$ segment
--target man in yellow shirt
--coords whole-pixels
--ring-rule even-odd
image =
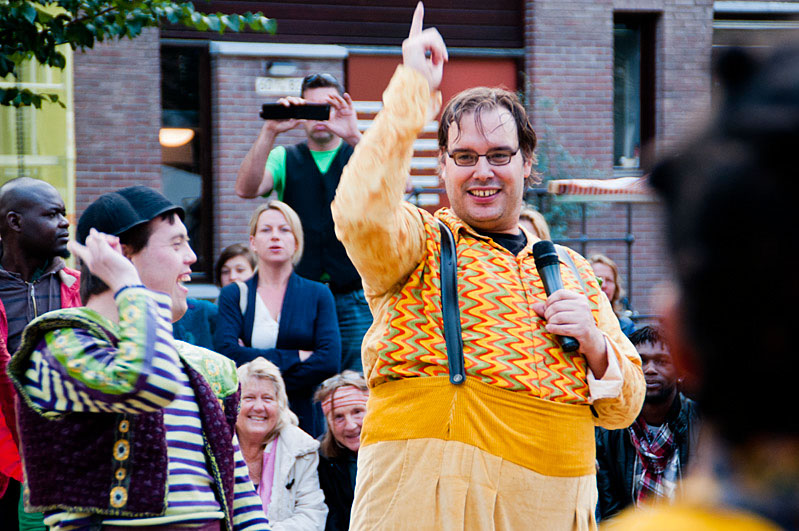
[[[401,200],[415,137],[440,105],[439,86],[448,52],[436,29],[422,30],[423,10],[417,7],[409,38],[403,43],[403,60],[384,94],[384,108],[356,148],[342,176],[332,208],[337,233],[364,281],[365,292],[375,319],[364,340],[363,365],[371,391],[363,427],[351,529],[587,529],[595,527],[594,512],[596,501],[594,426],[625,427],[636,418],[645,392],[639,357],[620,327],[587,262],[571,250],[560,270],[565,288],[547,298],[530,250],[537,238],[517,225],[525,187],[531,178],[536,138],[523,107],[512,93],[499,89],[475,88],[455,96],[443,112],[439,134],[441,173],[451,206],[432,215]],[[449,382],[448,353],[442,330],[439,220],[455,235],[465,378],[459,386]],[[563,352],[554,335],[572,336],[581,343],[578,352]]]

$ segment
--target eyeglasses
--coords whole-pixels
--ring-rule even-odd
[[[479,154],[473,151],[466,150],[462,151],[457,151],[453,153],[447,152],[448,155],[457,166],[475,166],[480,157],[485,157],[489,164],[495,166],[503,166],[509,164],[514,155],[519,152],[519,147],[513,151],[507,149],[498,149],[489,151],[483,154]]]
[[[334,86],[339,87],[339,82],[335,77],[328,73],[316,73],[306,76],[303,80],[301,86],[302,90],[304,90],[310,86],[321,82],[330,86]]]

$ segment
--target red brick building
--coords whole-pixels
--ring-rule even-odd
[[[260,104],[297,90],[297,81],[310,72],[325,71],[337,76],[357,101],[376,101],[400,58],[400,45],[407,31],[416,0],[361,2],[318,1],[311,7],[300,1],[272,2],[216,0],[197,3],[198,9],[214,12],[260,11],[277,20],[277,35],[202,34],[177,27],[147,32],[136,40],[104,45],[74,57],[74,119],[76,154],[75,203],[77,215],[102,192],[136,182],[160,188],[191,210],[193,242],[202,260],[196,267],[199,281],[210,281],[211,263],[222,247],[246,239],[246,224],[257,201],[238,199],[233,189],[237,169],[262,124],[258,116]],[[451,64],[445,70],[444,98],[470,85],[501,85],[524,92],[544,149],[551,150],[544,173],[557,177],[601,177],[638,175],[651,157],[680,141],[711,108],[711,64],[713,45],[725,45],[750,31],[791,31],[790,17],[799,11],[796,2],[714,2],[710,0],[503,0],[494,2],[429,0],[426,5],[426,25],[438,27],[450,49]],[[645,203],[632,206],[632,305],[640,314],[654,313],[653,288],[670,274],[660,252],[662,244],[656,203]],[[586,234],[600,238],[624,238],[628,232],[626,206],[604,203],[587,208]],[[420,141],[414,175],[417,186],[437,186],[429,158],[434,152],[429,141]],[[617,261],[628,278],[626,243],[605,241],[572,246],[587,253],[604,252]],[[169,148],[159,144],[160,128],[191,128],[195,136],[187,144]],[[300,131],[280,136],[284,144],[301,140]],[[582,227],[575,221],[570,224],[568,236],[577,236]]]

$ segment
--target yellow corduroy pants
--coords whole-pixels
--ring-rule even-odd
[[[428,438],[380,442],[362,447],[359,452],[357,481],[350,529],[358,531],[389,530],[547,530],[592,530],[597,528],[594,513],[597,498],[595,474],[572,477],[554,477],[540,474],[462,442]]]

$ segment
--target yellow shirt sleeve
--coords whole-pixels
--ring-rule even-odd
[[[367,295],[382,295],[409,275],[423,257],[425,236],[423,221],[417,209],[403,200],[403,194],[410,167],[414,141],[423,127],[428,116],[440,107],[441,93],[431,94],[426,80],[418,72],[400,65],[383,95],[384,107],[361,139],[343,172],[334,200],[331,206],[337,236],[346,248],[349,256],[362,278]]]

